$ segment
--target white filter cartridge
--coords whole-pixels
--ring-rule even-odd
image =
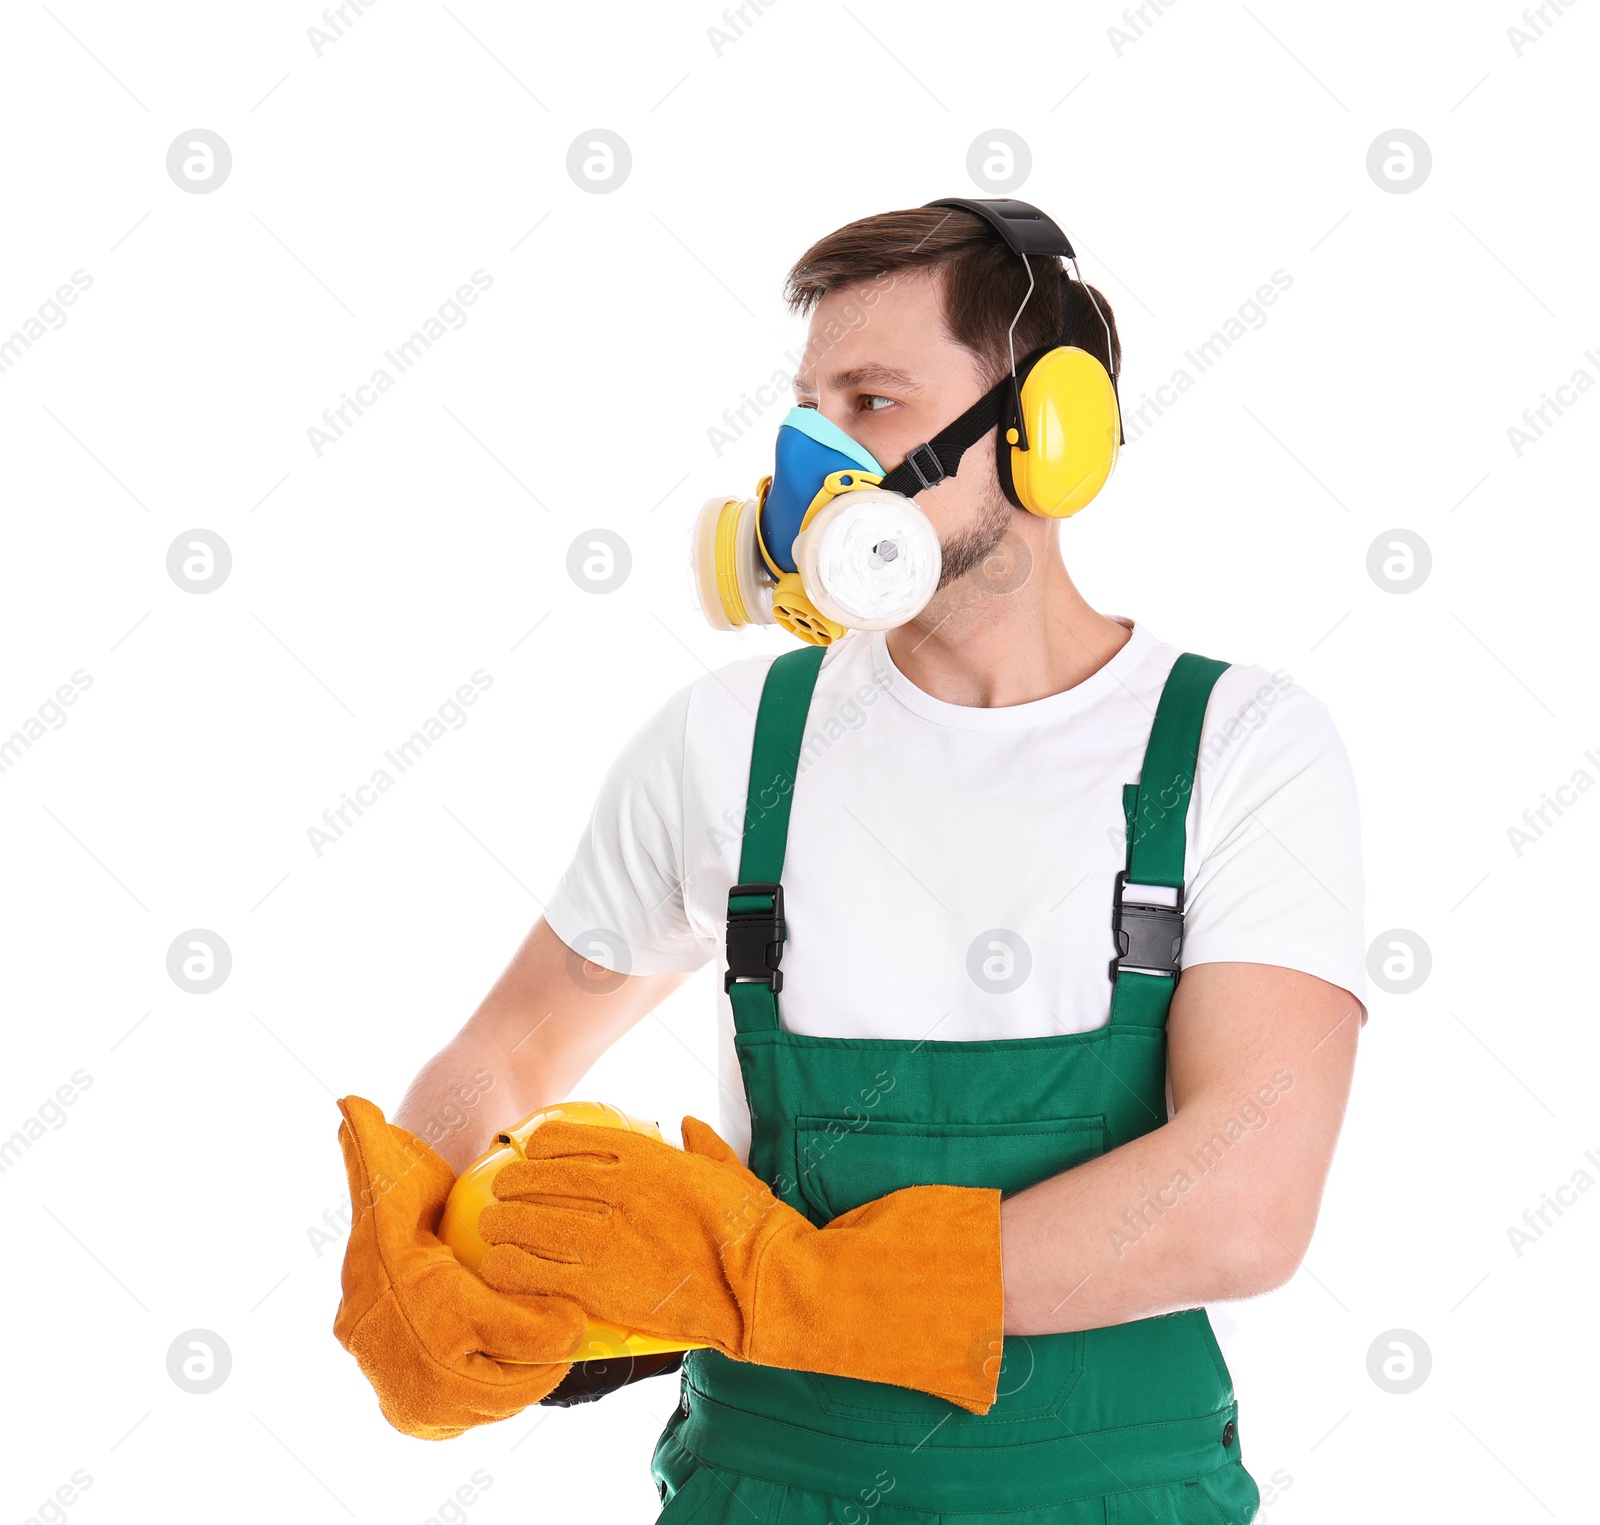
[[[795,540],[796,564],[806,591],[820,612],[848,628],[861,630],[888,629],[906,623],[924,609],[938,586],[941,564],[940,543],[931,522],[910,498],[875,488],[841,494],[822,508]]]

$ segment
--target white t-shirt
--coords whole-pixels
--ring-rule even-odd
[[[919,690],[894,666],[882,632],[855,632],[828,648],[817,678],[793,800],[783,880],[788,926],[779,1009],[786,1030],[848,1038],[971,1040],[1041,1036],[1095,1029],[1109,1018],[1112,892],[1127,851],[1121,787],[1137,780],[1158,699],[1179,650],[1125,619],[1132,636],[1107,664],[1073,688],[1024,704],[991,708],[950,705]],[[1218,961],[1258,962],[1305,971],[1365,999],[1363,892],[1357,797],[1347,755],[1325,706],[1279,671],[1236,665],[1221,675],[1209,699],[1187,825],[1183,967]],[[737,880],[755,717],[771,654],[729,664],[681,688],[627,743],[603,781],[588,830],[545,912],[561,940],[603,966],[637,974],[722,967],[728,890]],[[733,1044],[732,1009],[718,979],[721,1133],[746,1158],[751,1124]]]

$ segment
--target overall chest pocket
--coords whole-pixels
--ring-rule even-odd
[[[796,1180],[809,1217],[820,1226],[851,1209],[905,1187],[937,1184],[1017,1191],[1107,1152],[1107,1120],[1101,1115],[995,1123],[926,1122],[802,1115],[795,1119]],[[973,1416],[942,1399],[908,1389],[821,1374],[807,1374],[813,1390],[825,1410],[837,1416],[890,1423],[945,1420],[961,1428],[1044,1418],[1059,1411],[1082,1371],[1083,1335],[1073,1333],[1006,1339],[996,1402],[987,1416]]]
[[[835,1118],[812,1115],[795,1119],[797,1183],[813,1221],[820,1225],[856,1207],[903,1187],[934,1184],[998,1188],[1005,1193],[1018,1191],[1107,1151],[1106,1120],[1101,1115],[1007,1123],[930,1123],[869,1118]]]

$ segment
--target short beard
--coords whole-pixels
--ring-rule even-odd
[[[1014,509],[1002,494],[997,480],[991,478],[985,492],[980,515],[975,523],[941,543],[941,572],[938,586],[941,590],[983,564],[1012,530]]]

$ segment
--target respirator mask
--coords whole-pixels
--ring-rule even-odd
[[[691,583],[698,606],[714,629],[778,624],[809,644],[827,646],[851,630],[889,629],[910,622],[927,606],[939,584],[941,561],[938,535],[914,498],[954,474],[967,449],[995,430],[997,472],[1002,491],[1011,505],[1042,517],[1066,518],[1087,504],[1110,477],[1123,439],[1115,376],[1093,353],[1057,340],[1018,361],[1012,347],[1010,373],[935,437],[911,450],[900,465],[887,472],[867,449],[814,408],[795,407],[779,426],[773,472],[748,500],[718,496],[703,504],[691,536]],[[1055,223],[1027,203],[1009,200],[949,199],[928,204],[974,213],[988,222],[1028,268],[1029,288],[1012,322],[1008,342],[1035,286],[1029,255],[1066,258],[1080,287],[1073,247]],[[1112,354],[1110,327],[1088,287],[1082,286],[1105,328],[1107,356]]]
[[[779,426],[773,474],[761,481],[752,500],[713,498],[703,506],[695,530],[694,564],[699,605],[714,628],[730,630],[746,624],[778,624],[812,644],[827,645],[850,629],[886,629],[908,622],[926,606],[937,587],[941,562],[939,538],[928,518],[910,497],[880,488],[887,473],[868,451],[814,408],[795,407]]]

